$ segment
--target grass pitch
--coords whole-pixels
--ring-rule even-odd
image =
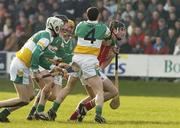
[[[0,128],[103,128],[163,128],[180,128],[180,84],[176,84],[167,82],[156,82],[152,81],[148,82],[138,81],[132,81],[122,80],[121,82],[120,80],[121,106],[119,109],[115,110],[110,109],[108,101],[105,105],[103,110],[103,114],[107,121],[107,124],[98,124],[93,121],[94,115],[94,109],[88,112],[87,116],[82,123],[72,122],[68,122],[67,120],[79,101],[86,96],[82,86],[77,85],[72,94],[67,97],[61,106],[58,112],[58,116],[55,122],[39,121],[28,121],[25,119],[33,103],[25,107],[12,113],[9,117],[11,123],[0,123]],[[2,100],[16,96],[14,89],[10,82],[6,79],[0,79],[0,100]],[[46,107],[46,110],[53,104],[49,101]]]

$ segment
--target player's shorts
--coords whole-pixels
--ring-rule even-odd
[[[72,59],[72,61],[76,63],[80,68],[82,74],[81,75],[82,78],[85,79],[89,78],[96,75],[99,75],[98,66],[99,63],[96,56],[92,55],[80,54],[75,54]]]
[[[62,80],[63,80],[62,76],[58,75],[58,76],[53,77],[54,81],[54,84],[60,86],[62,86]],[[45,72],[49,71],[41,67],[39,69],[40,72],[44,72],[47,71]]]
[[[100,76],[102,80],[108,79],[108,77],[100,70],[99,69]],[[81,83],[83,86],[87,85],[86,81],[84,80],[86,79],[80,78]]]
[[[14,83],[28,85],[30,81],[30,72],[29,68],[25,66],[25,65],[19,58],[15,57],[14,57],[11,63],[10,68],[10,80],[14,82]]]

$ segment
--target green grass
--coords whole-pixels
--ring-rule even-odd
[[[0,128],[75,128],[73,127],[80,128],[140,128],[180,128],[180,84],[177,84],[165,82],[159,82],[153,81],[149,82],[139,81],[133,81],[121,80],[120,83],[121,102],[121,106],[119,109],[115,110],[110,109],[109,103],[105,103],[103,114],[107,121],[107,124],[103,124],[101,125],[94,123],[93,119],[94,115],[94,110],[91,110],[87,115],[83,123],[67,122],[67,120],[75,108],[77,103],[83,98],[85,97],[85,93],[82,87],[78,84],[74,90],[71,95],[68,96],[61,106],[58,112],[58,116],[56,122],[31,121],[26,121],[25,118],[33,103],[21,109],[16,111],[9,116],[11,123],[6,123],[4,124],[0,123]],[[16,95],[14,89],[10,82],[5,79],[0,79],[0,100],[1,100],[17,96]],[[49,101],[46,108],[47,109],[52,105]]]

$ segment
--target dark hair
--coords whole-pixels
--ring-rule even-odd
[[[111,31],[114,27],[116,29],[119,28],[124,28],[125,30],[125,24],[122,22],[124,21],[120,21],[115,20],[111,21],[109,26]]]
[[[64,23],[67,23],[68,21],[68,17],[65,15],[55,15],[54,17],[61,19]]]
[[[97,20],[99,13],[99,12],[98,8],[95,7],[91,7],[87,9],[87,16],[88,20],[95,21]]]

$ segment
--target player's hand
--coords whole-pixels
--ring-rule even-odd
[[[67,69],[68,67],[69,69],[70,65],[66,63],[59,63],[58,67]]]
[[[112,50],[115,54],[118,54],[119,52],[119,48],[117,47],[113,47]]]
[[[59,58],[55,60],[53,59],[48,59],[49,61],[53,63],[53,64],[57,66],[58,65],[63,62],[61,58]]]
[[[69,75],[68,76],[68,71],[65,69],[63,69],[63,77],[66,81],[68,79]]]
[[[61,75],[63,77],[65,78],[63,79],[67,79],[68,77],[68,71],[66,69],[58,67],[59,66],[57,66],[53,68],[50,73],[51,73],[52,76]]]
[[[40,70],[32,70],[31,76],[33,80],[34,78],[37,82],[38,81],[43,78],[42,77],[42,76],[39,71]]]
[[[63,75],[63,71],[62,68],[61,68],[57,66],[55,66],[50,72],[52,76],[61,75]]]

